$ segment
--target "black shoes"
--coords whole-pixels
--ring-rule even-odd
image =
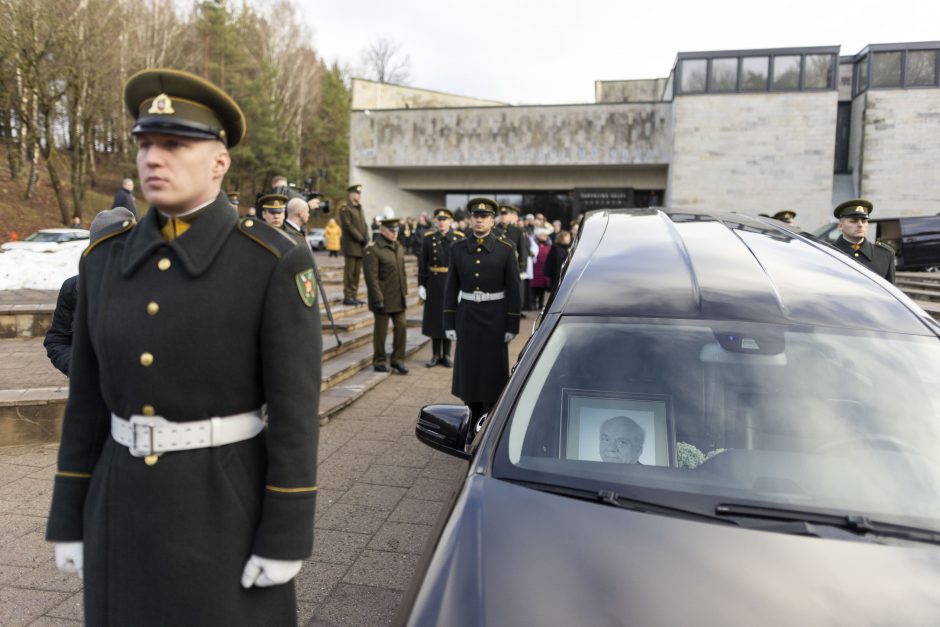
[[[392,363],[391,366],[392,371],[397,374],[404,375],[408,374],[409,370],[401,364],[396,364]]]
[[[342,302],[343,305],[353,306],[357,306],[361,303],[359,301],[353,298],[345,298]]]
[[[445,367],[448,368],[452,368],[453,364],[451,360],[448,356],[443,356],[442,358],[441,356],[439,363]]]
[[[390,372],[389,366],[382,364],[379,365],[375,365],[374,367],[374,371],[377,372]]]
[[[442,362],[442,358],[439,357],[435,355],[424,365],[428,368],[434,367],[435,366]]]

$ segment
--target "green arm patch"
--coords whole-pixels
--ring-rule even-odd
[[[302,301],[308,307],[312,307],[316,300],[316,287],[313,269],[311,268],[295,274],[295,281]]]

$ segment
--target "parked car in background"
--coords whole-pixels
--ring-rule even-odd
[[[940,270],[940,215],[934,216],[871,218],[868,237],[871,241],[880,241],[892,247],[896,252],[897,269],[908,271],[926,270],[933,271]],[[836,223],[831,223],[817,229],[814,234],[821,239],[833,244],[841,233]]]
[[[744,626],[937,624],[940,601],[940,326],[897,289],[880,281],[843,253],[777,223],[728,213],[633,209],[589,212],[556,292],[544,308],[496,407],[476,425],[463,405],[433,405],[422,408],[415,435],[429,446],[470,461],[465,479],[447,503],[401,610],[400,621],[413,626],[543,625]]]
[[[31,234],[22,240],[7,242],[0,246],[0,250],[28,250],[36,252],[53,252],[76,246],[84,247],[88,245],[89,231],[84,229],[64,228],[41,229]]]
[[[313,228],[308,230],[307,236],[307,240],[313,250],[325,250],[325,232],[323,228]]]

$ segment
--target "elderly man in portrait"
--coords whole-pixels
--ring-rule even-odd
[[[599,443],[599,451],[602,461],[616,463],[637,464],[642,454],[645,440],[645,431],[633,420],[626,416],[616,416],[607,420],[601,425]]]

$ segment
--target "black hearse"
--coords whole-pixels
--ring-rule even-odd
[[[496,407],[481,425],[470,425],[466,407],[437,405],[422,409],[416,435],[431,446],[469,460],[468,474],[444,514],[399,615],[406,625],[626,625],[647,626],[938,625],[940,608],[940,327],[899,291],[841,253],[770,221],[730,214],[652,210],[595,211],[587,217],[557,293],[547,305]]]

